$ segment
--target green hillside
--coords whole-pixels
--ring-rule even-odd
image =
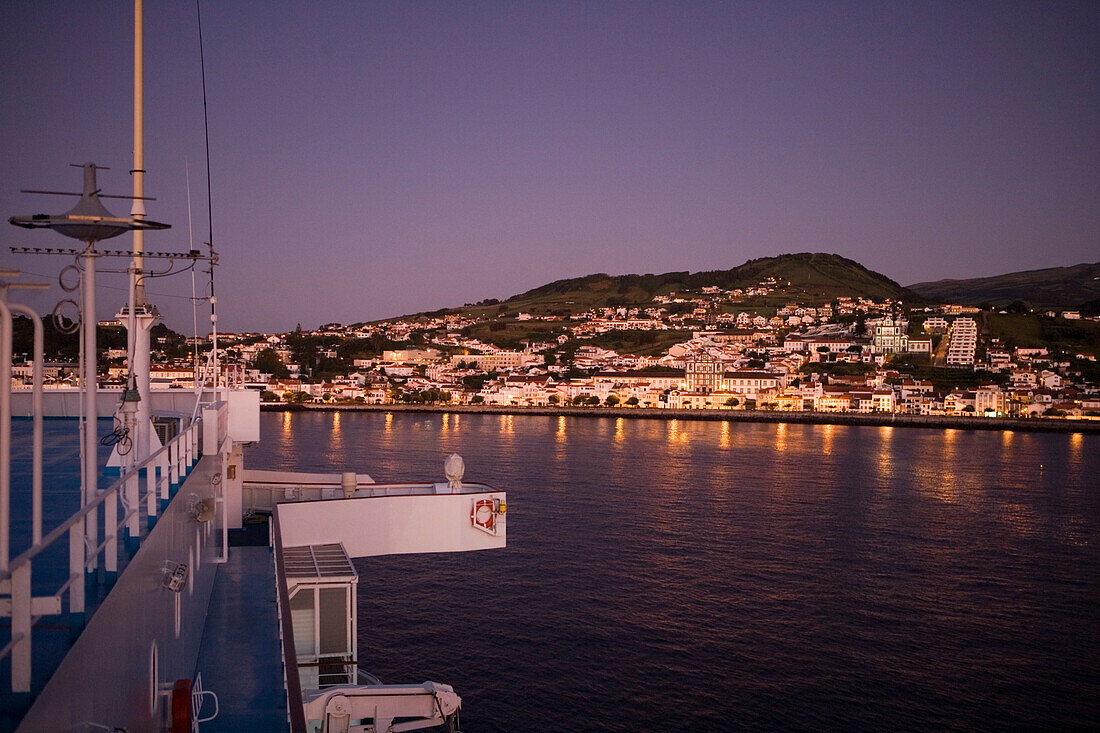
[[[995,306],[1004,306],[1016,301],[1022,301],[1034,307],[1067,308],[1084,308],[1090,310],[1096,305],[1087,305],[1100,299],[1100,263],[1083,263],[1074,266],[1025,271],[990,277],[956,280],[950,279],[915,284],[908,287],[931,301],[952,302],[967,305],[991,304]]]
[[[645,305],[651,303],[654,296],[715,286],[725,289],[753,287],[768,277],[776,278],[781,285],[766,301],[754,305],[773,305],[795,300],[803,303],[831,301],[839,296],[860,296],[877,300],[922,301],[919,296],[880,274],[867,269],[857,262],[834,254],[800,253],[751,260],[730,270],[616,276],[601,274],[555,281],[512,297],[502,302],[490,301],[456,310],[466,313],[493,313],[501,311],[522,311],[534,314],[564,314],[582,312],[594,307]]]

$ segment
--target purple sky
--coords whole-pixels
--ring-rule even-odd
[[[800,251],[837,252],[901,282],[987,275],[1100,260],[1100,2],[896,2],[624,3],[222,2],[203,5],[213,158],[214,236],[223,261],[216,274],[222,330],[277,330],[370,320],[514,294],[562,277],[729,268],[751,258]],[[20,194],[19,188],[75,189],[80,175],[66,164],[90,160],[113,169],[99,174],[104,193],[131,192],[132,10],[128,2],[10,2],[0,8],[0,214],[65,211],[68,199]],[[195,242],[207,239],[200,74],[193,3],[146,3],[146,186],[149,216],[174,228],[146,236],[147,250],[188,250],[186,167],[190,167]],[[53,282],[64,259],[12,257],[8,246],[66,246],[59,235],[3,225],[3,263]],[[191,332],[190,279],[185,273],[149,286],[170,327]],[[125,280],[101,277],[100,318],[123,304]],[[60,296],[57,288],[34,303],[47,311]],[[127,201],[108,201],[113,212],[126,213]],[[128,236],[105,245],[128,249]]]

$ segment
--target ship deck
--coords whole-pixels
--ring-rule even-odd
[[[211,567],[212,575],[207,602],[187,613],[199,615],[200,642],[195,645],[197,657],[183,674],[201,673],[201,687],[218,695],[218,716],[202,725],[202,730],[239,732],[288,730],[287,712],[272,553],[267,540],[266,525],[231,531],[229,560]],[[47,616],[33,626],[34,674],[31,694],[0,694],[0,731],[14,730],[77,642],[90,634],[109,592],[126,583],[123,578],[136,556],[137,546],[120,551],[118,577],[106,578],[102,567],[92,574],[86,590],[87,625],[74,632],[66,617]],[[70,420],[46,420],[44,435],[48,452],[63,459],[52,463],[47,475],[44,520],[47,529],[59,523],[79,507],[79,451]],[[202,459],[181,488],[185,498],[163,508],[157,522],[158,536],[176,534],[177,515],[185,515],[183,527],[196,527],[185,504],[192,493],[210,485],[211,459]],[[20,453],[15,463],[13,501],[12,543],[16,551],[30,543],[30,522],[21,518],[30,514],[29,461]],[[64,580],[68,568],[67,545],[61,543],[36,557],[35,593],[50,593]],[[13,420],[17,440],[29,436],[30,420]],[[142,550],[152,530],[141,503]],[[214,713],[213,699],[206,697],[199,716],[208,717]],[[0,644],[11,637],[11,623],[0,623]],[[10,687],[10,665],[3,664],[0,682]],[[161,614],[149,610],[136,623],[138,627]],[[101,488],[117,478],[109,470],[101,475]],[[100,464],[104,464],[108,450],[101,447]],[[173,676],[166,667],[162,673],[169,681]],[[100,430],[111,425],[109,420],[100,422]],[[167,666],[167,648],[161,662]],[[132,601],[130,591],[121,592]],[[106,532],[100,521],[100,536]],[[189,590],[182,597],[191,598]]]
[[[212,593],[198,662],[203,688],[216,692],[220,711],[215,719],[202,725],[202,731],[263,732],[287,729],[287,709],[284,689],[272,552],[268,546],[236,546],[231,547],[228,562],[219,566]],[[212,713],[212,705],[208,701],[199,715],[206,716]]]

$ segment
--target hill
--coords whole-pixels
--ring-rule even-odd
[[[866,268],[857,262],[834,254],[814,253],[798,253],[757,259],[728,270],[614,276],[603,273],[555,281],[512,297],[504,301],[484,301],[473,308],[473,312],[503,310],[528,312],[534,314],[564,314],[582,312],[594,307],[643,305],[651,303],[654,296],[714,286],[724,289],[750,288],[771,277],[780,283],[760,306],[780,304],[794,300],[804,303],[830,301],[839,296],[864,297],[879,300],[886,298],[908,301],[922,301],[920,297],[887,277]],[[471,313],[471,306],[453,310]]]
[[[951,279],[913,284],[908,287],[931,301],[951,302],[967,305],[991,304],[995,306],[1004,306],[1016,301],[1022,301],[1033,307],[1068,308],[1080,308],[1092,311],[1100,297],[1100,263],[1084,263],[1073,266],[1024,271],[990,277],[955,280]]]

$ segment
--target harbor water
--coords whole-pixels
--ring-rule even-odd
[[[463,731],[586,731],[790,729],[925,729],[1090,728],[1100,709],[1100,437],[1086,435],[538,416],[264,412],[261,443],[246,454],[249,466],[306,471],[359,471],[382,481],[443,479],[443,457],[455,451],[466,460],[466,477],[508,491],[508,546],[505,550],[451,555],[419,555],[358,560],[361,664],[386,682],[447,681],[463,696]]]

